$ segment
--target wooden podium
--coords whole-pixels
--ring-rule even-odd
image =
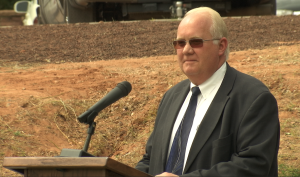
[[[22,174],[26,177],[152,177],[152,176],[107,157],[6,157],[4,158],[3,167],[4,167],[14,171]]]

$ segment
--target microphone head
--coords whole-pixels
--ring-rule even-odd
[[[131,92],[132,88],[131,84],[127,81],[122,81],[124,82],[118,83],[116,87],[120,88],[122,90],[123,96],[123,97],[126,96]]]

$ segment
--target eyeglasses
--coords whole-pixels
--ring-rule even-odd
[[[187,41],[185,40],[177,40],[173,41],[173,45],[175,49],[183,49],[188,41],[188,43],[189,43],[192,48],[198,48],[202,47],[204,42],[206,41],[210,41],[219,40],[221,39],[214,39],[206,40],[199,38],[194,38],[196,39],[191,39]]]

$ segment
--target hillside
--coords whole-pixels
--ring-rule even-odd
[[[133,167],[141,157],[144,152],[145,143],[152,130],[157,107],[165,91],[180,81],[185,78],[178,67],[175,54],[170,42],[176,35],[176,28],[179,22],[144,21],[130,23],[117,22],[90,24],[56,25],[46,25],[26,27],[20,26],[0,28],[0,134],[1,140],[0,161],[1,165],[4,157],[27,156],[58,156],[62,148],[82,149],[86,137],[87,125],[78,122],[76,118],[103,97],[120,82],[126,80],[130,82],[133,88],[131,93],[105,109],[95,119],[97,126],[90,145],[89,152],[96,156],[107,156]],[[241,71],[257,78],[264,82],[275,96],[278,102],[280,112],[281,132],[281,139],[279,157],[280,175],[285,176],[295,176],[300,175],[300,145],[299,141],[300,135],[299,126],[300,106],[300,69],[299,65],[300,49],[300,17],[296,16],[276,17],[267,17],[233,18],[225,19],[230,32],[229,36],[231,52],[228,63],[232,66]],[[14,176],[19,175],[0,166],[0,176]]]

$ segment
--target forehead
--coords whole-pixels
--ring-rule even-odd
[[[202,38],[207,37],[211,37],[210,30],[211,25],[212,23],[210,14],[207,12],[200,12],[196,13],[190,14],[184,18],[181,22],[178,27],[177,36],[177,38],[187,38],[198,37]]]

